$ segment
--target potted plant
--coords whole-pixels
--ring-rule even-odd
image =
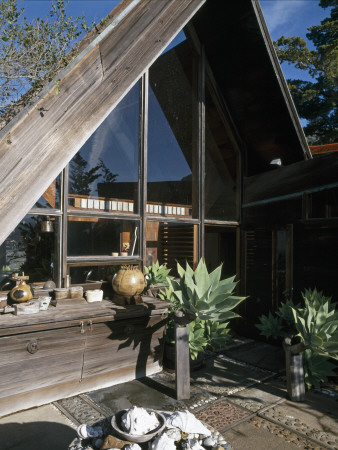
[[[165,264],[161,264],[157,261],[150,266],[146,266],[144,267],[146,286],[146,290],[149,296],[155,296],[159,293],[160,289],[166,288],[169,284],[169,280],[173,278],[169,276],[170,271]]]
[[[221,280],[221,276],[222,264],[209,274],[205,262],[201,259],[196,269],[194,271],[187,262],[185,270],[180,264],[177,264],[177,270],[180,278],[168,280],[169,286],[165,292],[161,291],[160,296],[172,303],[172,307],[169,311],[169,317],[166,334],[166,341],[170,343],[174,343],[174,333],[175,315],[179,310],[189,317],[189,344],[190,356],[192,360],[196,360],[199,354],[204,353],[206,348],[214,349],[223,346],[229,337],[229,320],[240,316],[232,310],[246,298],[234,295],[234,291],[237,284],[235,280],[235,276]]]
[[[315,289],[307,289],[302,294],[304,305],[296,304],[289,300],[282,304],[274,315],[270,312],[268,316],[263,315],[259,318],[260,322],[256,326],[266,338],[275,338],[282,337],[284,340],[283,345],[286,352],[286,363],[296,367],[300,373],[304,370],[303,380],[299,379],[298,383],[305,383],[309,389],[313,386],[318,387],[321,382],[326,382],[328,376],[334,375],[333,370],[335,366],[328,360],[332,358],[338,360],[338,314],[335,309],[336,304],[331,302],[331,297],[326,297]],[[299,389],[294,381],[296,375],[286,366],[287,374],[288,394],[291,399],[297,401],[303,399],[305,390]],[[298,357],[298,362],[292,359]]]

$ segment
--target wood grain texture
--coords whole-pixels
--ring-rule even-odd
[[[175,348],[176,350],[175,359],[176,377],[175,375],[176,385],[176,398],[179,400],[190,399],[190,367],[189,344],[189,329],[188,325],[184,326],[175,325]]]
[[[0,180],[0,245],[79,149],[162,51],[170,41],[206,0],[163,0],[159,2],[152,0],[144,0],[138,5],[118,24],[104,41],[99,43],[64,75],[60,78],[59,95],[54,85],[45,96],[37,100],[13,126],[8,126],[0,141],[0,165],[5,176]]]
[[[78,326],[82,320],[86,325],[90,319],[93,323],[95,323],[148,316],[166,314],[170,303],[155,298],[151,298],[143,303],[145,304],[120,306],[108,300],[103,300],[102,302],[88,303],[83,299],[62,300],[58,301],[56,308],[50,306],[48,310],[35,314],[24,316],[15,316],[11,314],[4,315],[0,315],[0,336],[24,333],[42,330],[63,328],[73,326]]]
[[[14,394],[0,399],[0,407],[1,415],[7,415],[22,410],[38,406],[52,402],[61,398],[65,398],[80,394],[91,390],[104,388],[113,385],[129,381],[135,379],[135,368],[131,366],[123,368],[118,372],[109,372],[84,379],[81,383],[77,380],[69,381],[25,392],[18,394]],[[147,374],[148,376],[158,372],[162,369],[159,363],[147,368]],[[136,378],[142,375],[136,374]]]
[[[83,378],[88,377],[107,372],[115,371],[117,373],[121,369],[130,365],[132,360],[138,373],[146,373],[147,367],[162,361],[163,345],[162,346],[165,322],[161,317],[154,317],[149,319],[147,318],[136,319],[133,321],[121,321],[112,323],[96,324],[93,327],[93,332],[87,337],[84,357]]]
[[[130,316],[120,320],[113,316],[111,321],[106,317],[99,317],[100,322],[96,323],[92,320],[83,320],[83,325],[78,321],[76,326],[65,327],[67,322],[61,322],[64,327],[40,331],[39,324],[30,325],[30,332],[14,334],[0,337],[0,370],[2,381],[0,388],[0,406],[2,415],[24,408],[34,406],[89,390],[137,378],[160,370],[162,364],[164,331],[167,315],[167,309],[149,309],[145,304],[143,308],[137,305],[133,308],[134,315],[138,311],[139,315]],[[32,354],[26,348],[31,341],[39,342],[38,350]],[[13,332],[16,328],[2,329],[3,334],[7,331]],[[117,310],[126,310],[130,307],[117,307]],[[77,305],[78,314],[82,305]],[[151,307],[157,300],[149,302]],[[148,316],[142,315],[148,310]]]

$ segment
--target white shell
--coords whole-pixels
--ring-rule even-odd
[[[175,441],[177,441],[181,440],[181,433],[179,429],[177,428],[172,428],[165,431],[166,435],[171,439]]]
[[[87,427],[87,425],[85,424],[81,424],[77,429],[77,433],[79,438],[81,439],[85,439],[88,438]]]
[[[203,441],[203,445],[207,447],[213,447],[215,446],[217,442],[216,441],[213,437],[210,436]]]
[[[176,450],[176,446],[174,442],[174,440],[169,438],[166,433],[162,434],[156,438],[154,440],[150,445],[150,450]]]
[[[185,433],[190,434],[190,433],[194,434],[196,433],[200,435],[209,436],[211,435],[211,432],[191,413],[187,410],[182,411],[177,411],[172,414],[167,420],[167,428],[178,428]]]
[[[203,446],[201,446],[197,440],[193,439],[188,439],[188,442],[187,449],[196,450],[205,450]]]
[[[132,444],[124,446],[124,448],[122,449],[127,450],[141,450],[141,448],[138,444],[134,443],[136,444]]]
[[[143,435],[157,428],[160,424],[156,416],[153,412],[149,413],[146,409],[134,406],[127,411],[122,417],[121,424],[122,428],[127,432],[133,435]]]
[[[77,429],[77,433],[79,438],[84,439],[91,437],[89,438],[98,438],[102,436],[103,432],[101,427],[93,427],[89,426],[86,424],[81,424]]]

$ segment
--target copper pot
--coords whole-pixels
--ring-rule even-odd
[[[11,299],[15,302],[21,303],[26,302],[32,299],[33,297],[33,292],[30,286],[26,284],[25,280],[21,280],[21,282],[15,287],[10,291],[10,295]]]

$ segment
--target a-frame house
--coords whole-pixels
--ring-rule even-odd
[[[203,256],[211,270],[222,262],[224,275],[239,274],[241,292],[253,296],[242,311],[247,330],[258,312],[277,306],[285,289],[291,291],[295,277],[293,259],[293,224],[303,219],[308,195],[337,187],[337,158],[330,157],[330,165],[313,161],[277,59],[257,0],[228,1],[220,0],[123,0],[111,14],[104,29],[85,38],[76,59],[2,130],[0,136],[0,258],[1,276],[25,270],[37,288],[51,278],[60,289],[71,279],[71,284],[106,288],[117,268],[124,264],[147,265],[157,260],[174,268],[177,261],[195,263]],[[120,307],[107,300],[98,305],[87,305],[84,299],[69,299],[41,314],[21,316],[0,315],[1,366],[5,373],[0,391],[0,407],[6,413],[158,371],[161,367],[163,336],[167,304],[154,300],[151,304]],[[4,290],[9,288],[10,279],[1,282]],[[44,222],[49,222],[49,233],[44,231]]]

